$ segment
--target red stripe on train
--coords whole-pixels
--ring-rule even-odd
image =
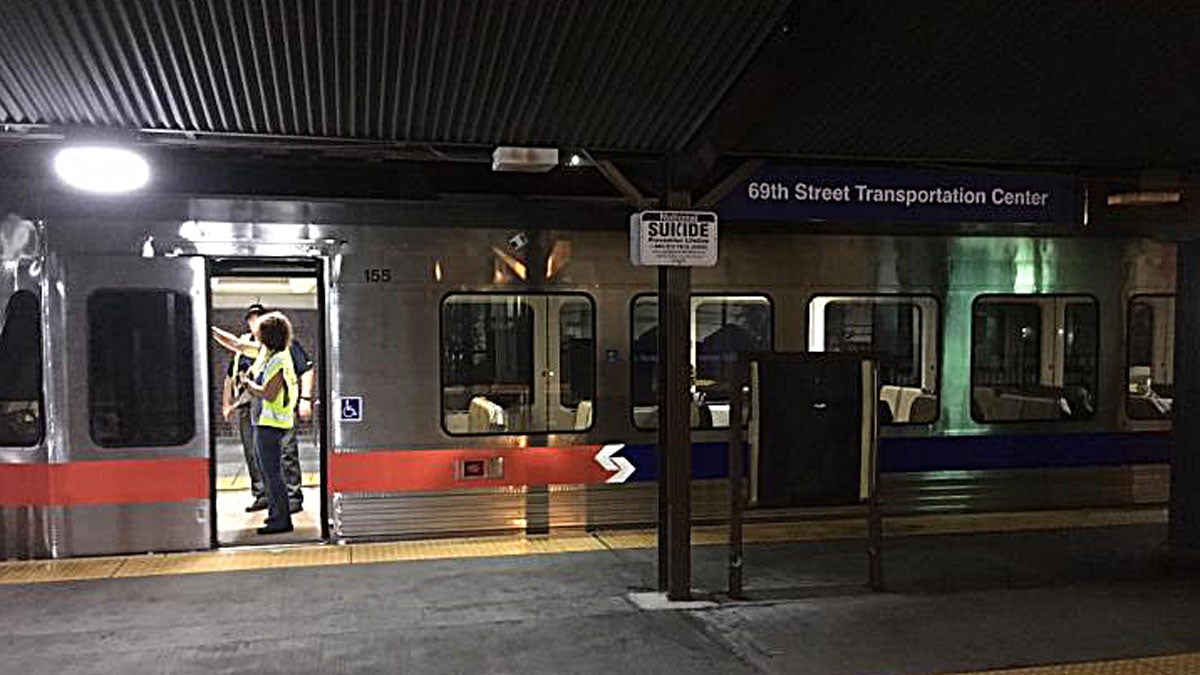
[[[602,445],[507,448],[451,449],[333,453],[330,458],[328,475],[331,490],[339,492],[380,492],[425,491],[455,488],[604,483],[613,473],[601,467],[594,458]],[[498,458],[503,460],[502,477],[464,477],[463,464],[469,462],[488,462]]]
[[[0,506],[54,506],[151,503],[209,499],[209,460],[205,458],[172,458],[166,459],[85,461],[62,464],[0,464]]]

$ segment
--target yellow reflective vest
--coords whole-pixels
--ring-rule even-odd
[[[257,380],[264,385],[278,373],[283,372],[283,385],[273,399],[263,399],[257,425],[286,429],[293,429],[295,420],[294,413],[299,392],[298,380],[289,348],[265,357],[266,349],[261,348],[259,359],[251,369],[252,373],[262,372],[261,377]]]

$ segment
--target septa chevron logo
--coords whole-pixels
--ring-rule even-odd
[[[626,446],[622,443],[604,445],[596,454],[594,458],[605,470],[617,472],[606,479],[605,483],[622,483],[632,476],[636,470],[634,466],[627,458],[614,456]]]

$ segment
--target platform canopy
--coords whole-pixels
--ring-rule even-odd
[[[479,159],[497,145],[550,146],[612,157],[680,157],[696,183],[715,180],[730,157],[779,157],[812,160],[1191,170],[1200,158],[1200,3],[1132,0],[907,0],[737,0],[640,1],[528,0],[3,0],[0,6],[0,135],[32,138],[80,125],[138,130],[144,139],[190,146],[301,148],[398,159],[412,152],[432,159]]]

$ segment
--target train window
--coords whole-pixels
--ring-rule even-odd
[[[559,305],[558,318],[559,365],[558,373],[560,405],[567,409],[578,410],[580,404],[594,399],[595,372],[595,346],[593,332],[593,314],[591,302],[570,297]],[[590,427],[589,423],[579,428]]]
[[[191,439],[195,433],[193,335],[191,300],[185,294],[164,290],[105,290],[96,292],[88,299],[89,365],[88,375],[90,430],[94,442],[105,447],[146,447],[179,445]]]
[[[589,296],[570,294],[460,294],[447,296],[442,303],[442,366],[441,370],[443,425],[448,434],[511,434],[579,431],[590,428],[595,385],[594,306]]]
[[[12,294],[7,301],[0,326],[0,373],[6,374],[0,381],[0,446],[18,447],[36,445],[42,438],[44,427],[42,409],[42,362],[40,304],[36,295],[28,290],[21,290]]]
[[[1094,413],[1098,371],[1098,305],[1093,297],[1078,295],[1025,295],[1021,296],[980,296],[974,303],[972,329],[972,417],[980,422],[1070,420],[1090,417]]]
[[[938,417],[938,303],[934,297],[911,295],[881,295],[877,296],[820,296],[813,298],[809,305],[809,350],[816,351],[873,353],[879,358],[880,412],[882,422],[896,424],[931,423]]]
[[[773,310],[769,297],[758,295],[694,295],[691,299],[691,361],[694,371],[692,422],[694,428],[724,428],[728,426],[729,403],[734,365],[740,353],[755,351],[768,351],[772,348]],[[635,426],[641,429],[657,428],[657,300],[655,295],[642,295],[635,298],[632,309],[632,343],[631,352],[634,416]]]
[[[1139,295],[1130,299],[1128,313],[1127,340],[1127,386],[1126,409],[1130,419],[1168,419],[1172,416],[1173,394],[1175,297],[1167,295]]]

